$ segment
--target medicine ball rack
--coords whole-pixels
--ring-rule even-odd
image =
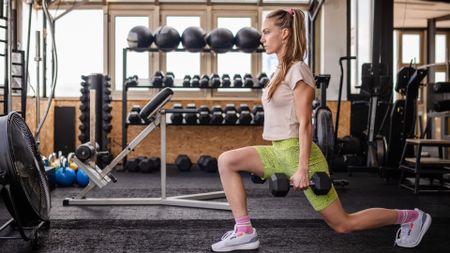
[[[74,162],[90,177],[90,183],[76,196],[72,198],[66,198],[62,201],[64,206],[75,205],[162,205],[190,207],[223,210],[231,210],[227,202],[205,201],[211,199],[224,198],[226,194],[222,191],[167,197],[166,194],[166,113],[178,112],[183,113],[191,113],[197,110],[182,109],[184,110],[163,109],[164,105],[169,101],[174,92],[169,88],[164,88],[148,102],[140,112],[140,117],[150,122],[122,151],[102,170],[95,164],[96,158],[101,152],[97,151],[95,139],[95,127],[90,127],[91,138],[89,143],[82,144],[77,150]],[[116,183],[117,179],[110,173],[120,161],[121,161],[141,143],[159,124],[161,131],[161,197],[157,198],[86,198],[87,193],[97,187],[101,189],[112,181]],[[94,110],[90,110],[90,117],[95,119],[94,114]],[[95,90],[91,90],[90,97],[95,97]],[[91,106],[95,108],[95,103],[91,102]],[[91,124],[96,124],[92,121]]]

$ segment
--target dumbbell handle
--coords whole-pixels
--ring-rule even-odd
[[[165,112],[168,113],[198,113],[198,110],[196,109],[166,109]]]

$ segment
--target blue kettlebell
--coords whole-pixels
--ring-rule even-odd
[[[75,172],[70,168],[66,167],[61,167],[63,168],[58,168],[55,173],[55,181],[57,185],[64,186],[71,186],[74,184],[76,176]]]
[[[76,175],[77,173],[76,178],[77,183],[80,187],[84,187],[88,185],[89,183],[89,178],[87,174],[81,169],[78,169]]]

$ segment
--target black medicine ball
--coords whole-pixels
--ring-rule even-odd
[[[131,48],[149,48],[153,41],[153,36],[148,28],[144,26],[134,26],[129,32],[127,38],[128,46]]]
[[[259,47],[260,43],[261,35],[258,30],[252,27],[245,27],[240,29],[237,33],[235,37],[235,42],[238,49],[245,52],[252,52],[256,50]]]
[[[172,27],[168,26],[161,26],[155,31],[154,36],[155,43],[161,51],[168,52],[174,50],[178,47],[180,40],[180,36],[177,30]]]
[[[202,28],[192,26],[185,29],[182,34],[181,39],[182,44],[185,49],[190,52],[198,52],[202,50],[206,44],[205,35],[206,35]]]
[[[216,28],[209,33],[206,38],[206,41],[210,48],[217,53],[224,53],[228,51],[233,48],[234,42],[234,38],[233,34],[229,29],[225,28]]]

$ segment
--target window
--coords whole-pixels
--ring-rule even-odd
[[[446,61],[447,50],[446,49],[447,42],[446,41],[446,35],[444,34],[437,34],[435,37],[435,62],[438,63],[442,63]]]
[[[359,93],[359,89],[354,86],[358,86],[361,82],[360,74],[362,69],[362,64],[372,62],[371,56],[372,52],[372,13],[372,0],[352,0],[351,5],[351,55],[357,56],[357,59],[351,61],[351,94]]]
[[[435,82],[443,82],[447,81],[446,74],[445,72],[435,72]]]
[[[115,22],[115,69],[115,90],[122,90],[123,72],[123,49],[128,47],[126,39],[129,31],[134,27],[140,25],[148,27],[149,21],[149,17],[137,16],[116,16],[114,20]],[[127,56],[127,67],[126,69],[127,77],[131,76],[136,75],[141,79],[145,79],[149,78],[149,58],[152,54],[144,52],[136,52],[128,51]]]
[[[176,79],[182,79],[186,75],[192,76],[197,74],[201,74],[200,67],[200,53],[182,52],[171,52],[166,54],[166,71],[169,72],[169,71],[174,73]],[[200,27],[200,16],[167,16],[166,20],[166,24],[173,27],[178,31],[181,37],[183,32],[187,27],[192,26]],[[178,48],[182,48],[182,43],[180,43]]]
[[[413,63],[420,64],[421,62],[421,51],[420,38],[420,34],[403,34],[402,37],[402,50],[401,48],[402,56],[402,63],[405,64]]]
[[[251,73],[251,54],[247,53],[235,52],[228,52],[224,54],[217,54],[217,71],[220,76],[225,73],[229,74],[231,78],[236,74],[241,74],[241,76],[247,73]],[[218,17],[217,22],[217,28],[228,28],[235,36],[239,29],[244,27],[251,26],[251,17]]]
[[[103,39],[103,10],[73,10],[56,22],[56,42],[58,53],[58,78],[57,87],[55,92],[55,96],[80,96],[80,87],[81,75],[88,75],[94,73],[103,73],[103,50],[104,46]],[[90,27],[90,29],[80,29],[80,27]]]
[[[58,58],[58,76],[55,96],[66,96],[68,97],[80,95],[80,87],[81,75],[87,75],[93,73],[103,73],[103,12],[100,8],[99,10],[73,10],[63,17],[57,20],[55,26],[56,42],[56,46]],[[36,41],[35,30],[40,30],[42,35],[42,12],[39,10],[38,15],[34,15],[31,26],[30,47],[29,81],[34,88],[36,83],[36,71],[34,58]],[[47,38],[48,47],[47,50],[47,94],[50,94],[50,87],[52,83],[51,42],[50,33]],[[26,22],[27,16],[24,15],[22,42],[22,48],[26,49],[27,29],[28,22]],[[80,27],[86,27],[88,26],[92,29],[80,29]],[[40,89],[42,92],[42,83],[40,83]]]

